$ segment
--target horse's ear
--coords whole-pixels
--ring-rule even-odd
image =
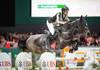
[[[87,15],[86,14],[85,19],[87,19]]]
[[[81,15],[81,19],[83,16],[84,15]]]
[[[87,15],[84,17],[87,18]]]
[[[83,18],[83,15],[81,15],[80,20],[80,22]]]

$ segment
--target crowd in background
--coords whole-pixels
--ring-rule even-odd
[[[83,37],[80,38],[80,41],[81,45],[86,46],[98,46],[99,48],[100,44],[100,33],[98,33],[92,32],[94,33],[89,34],[91,33],[87,34],[87,36]]]
[[[5,33],[1,33],[0,36],[0,47],[5,47],[7,43],[10,43],[10,46],[14,48],[17,48],[19,44],[20,41],[24,41],[24,43],[29,36],[30,35],[33,33],[19,33],[15,32],[13,33],[7,32]]]
[[[5,47],[7,43],[10,43],[11,47],[15,48],[20,46],[18,46],[19,44],[19,42],[24,43],[24,45],[27,39],[30,35],[34,35],[35,34],[31,32],[29,33],[21,33],[13,32],[15,33],[7,32],[5,33],[0,33],[0,48]],[[91,33],[93,34],[89,34],[85,37],[81,37],[80,39],[80,42],[78,42],[82,44],[80,45],[87,46],[98,46],[99,48],[100,44],[100,33],[96,34],[98,33]]]

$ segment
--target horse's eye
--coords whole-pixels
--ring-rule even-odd
[[[42,45],[45,45],[47,43],[44,41],[42,41]]]

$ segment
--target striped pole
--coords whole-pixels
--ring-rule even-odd
[[[69,70],[69,68],[66,64],[66,70]]]
[[[58,70],[62,70],[62,66],[60,65]]]
[[[63,50],[62,48],[61,54],[62,60],[61,58],[62,64],[63,67],[64,65],[64,59],[62,59],[66,56],[65,55],[64,56],[65,52],[69,52],[69,47],[67,45]]]

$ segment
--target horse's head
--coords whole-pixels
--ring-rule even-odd
[[[87,23],[87,19],[86,21],[87,16],[83,17],[82,15],[80,18],[80,25],[79,25],[81,29],[82,27],[83,31],[81,32],[88,34],[86,33],[90,33],[89,27]]]
[[[76,19],[76,20],[71,22],[72,26],[71,25],[72,28],[71,29],[73,30],[71,31],[73,35],[78,34],[85,34],[85,35],[90,32],[88,26],[86,19],[86,17],[81,16],[80,18]]]
[[[37,43],[44,51],[48,49],[48,38],[47,40],[48,36],[47,34],[43,34],[37,39]]]

